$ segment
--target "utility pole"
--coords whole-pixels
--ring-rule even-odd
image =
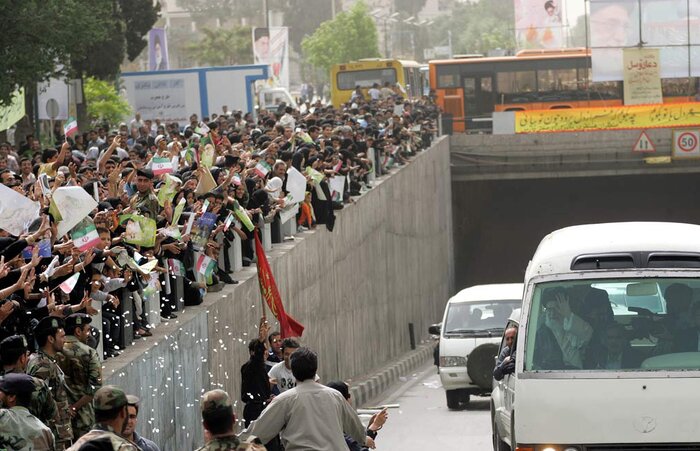
[[[269,28],[269,15],[268,4],[268,0],[263,0],[263,6],[265,18],[265,27],[268,28]]]

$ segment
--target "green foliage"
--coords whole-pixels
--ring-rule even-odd
[[[322,23],[314,34],[303,39],[302,48],[307,59],[312,65],[328,72],[333,64],[343,63],[363,58],[380,57],[378,46],[378,35],[373,18],[369,15],[367,6],[363,1],[359,0],[350,10],[339,14],[334,19]]]
[[[514,22],[514,12],[513,3],[500,0],[480,0],[476,2],[465,2],[456,4],[449,15],[442,16],[437,19],[431,28],[433,32],[432,42],[438,42],[446,45],[448,37],[448,31],[452,32],[453,53],[458,54],[486,53],[490,50],[499,49],[515,49]]]
[[[24,0],[0,2],[0,17],[5,17],[3,31],[0,35],[0,59],[3,63],[3,70],[0,74],[0,103],[9,102],[13,93],[18,87],[29,86],[52,77],[69,73],[71,56],[83,53],[91,42],[99,41],[105,39],[109,32],[105,25],[109,19],[109,8],[106,14],[104,7],[111,4],[111,0]]]
[[[131,113],[131,109],[128,103],[117,91],[114,85],[110,82],[97,79],[93,77],[89,77],[85,80],[84,87],[85,96],[88,107],[88,118],[92,124],[108,122],[111,125],[119,123],[123,118]]]
[[[84,52],[75,55],[72,59],[73,72],[79,76],[92,76],[102,79],[112,79],[119,73],[120,67],[125,58],[132,60],[136,58],[148,43],[144,38],[157,20],[160,9],[158,2],[154,7],[152,0],[91,0],[97,2],[104,3],[103,12],[108,20],[103,26],[107,31],[107,36],[103,39],[90,42]]]
[[[150,0],[8,0],[0,2],[0,17],[5,18],[3,32],[0,36],[0,59],[5,66],[0,76],[0,104],[10,101],[12,94],[17,87],[30,87],[36,82],[45,80],[53,76],[79,76],[83,74],[94,75],[104,78],[111,78],[119,72],[119,66],[126,56],[134,59],[145,45],[144,36],[157,19],[159,7]]]
[[[247,26],[236,26],[230,29],[220,29],[214,30],[205,28],[201,30],[204,35],[200,41],[189,44],[186,48],[188,54],[202,66],[219,66],[243,64],[253,64],[252,47],[251,28]]]

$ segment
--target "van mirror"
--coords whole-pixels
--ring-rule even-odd
[[[432,335],[440,335],[441,331],[441,324],[434,324],[430,326],[429,325],[428,333]]]
[[[656,283],[652,282],[642,282],[638,283],[632,283],[627,285],[626,290],[626,295],[631,297],[638,296],[656,296],[658,293],[658,289]]]

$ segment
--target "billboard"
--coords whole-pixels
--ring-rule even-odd
[[[590,0],[589,38],[592,56],[592,81],[618,81],[624,79],[623,60],[623,49],[634,47],[659,49],[661,78],[681,78],[700,75],[700,0],[646,0],[642,2],[635,0]]]
[[[166,36],[165,29],[161,28],[154,28],[150,30],[148,35],[149,47],[148,59],[149,63],[149,71],[162,70],[169,70],[169,64],[167,40]]]
[[[565,47],[565,36],[562,18],[562,10],[563,0],[514,0],[516,38],[519,49],[553,49]]]
[[[289,56],[288,27],[256,27],[252,29],[253,41],[254,60],[255,64],[265,64],[269,66],[269,77],[268,82],[272,85],[289,88]]]

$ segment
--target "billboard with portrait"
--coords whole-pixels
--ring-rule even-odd
[[[265,64],[269,66],[269,79],[268,81],[271,85],[289,88],[289,68],[288,27],[256,27],[252,29],[253,39],[253,47],[255,64]]]
[[[168,49],[165,29],[161,28],[154,28],[149,31],[148,37],[149,43],[149,71],[162,70],[168,70],[169,66]]]
[[[553,49],[565,47],[565,37],[562,16],[562,4],[564,0],[514,0],[515,24],[517,44],[520,49]]]
[[[637,0],[590,0],[589,40],[592,54],[592,77],[594,81],[618,81],[624,79],[623,62],[623,49],[635,47],[659,49],[661,78],[679,78],[700,76],[700,0],[645,0],[641,3]]]

